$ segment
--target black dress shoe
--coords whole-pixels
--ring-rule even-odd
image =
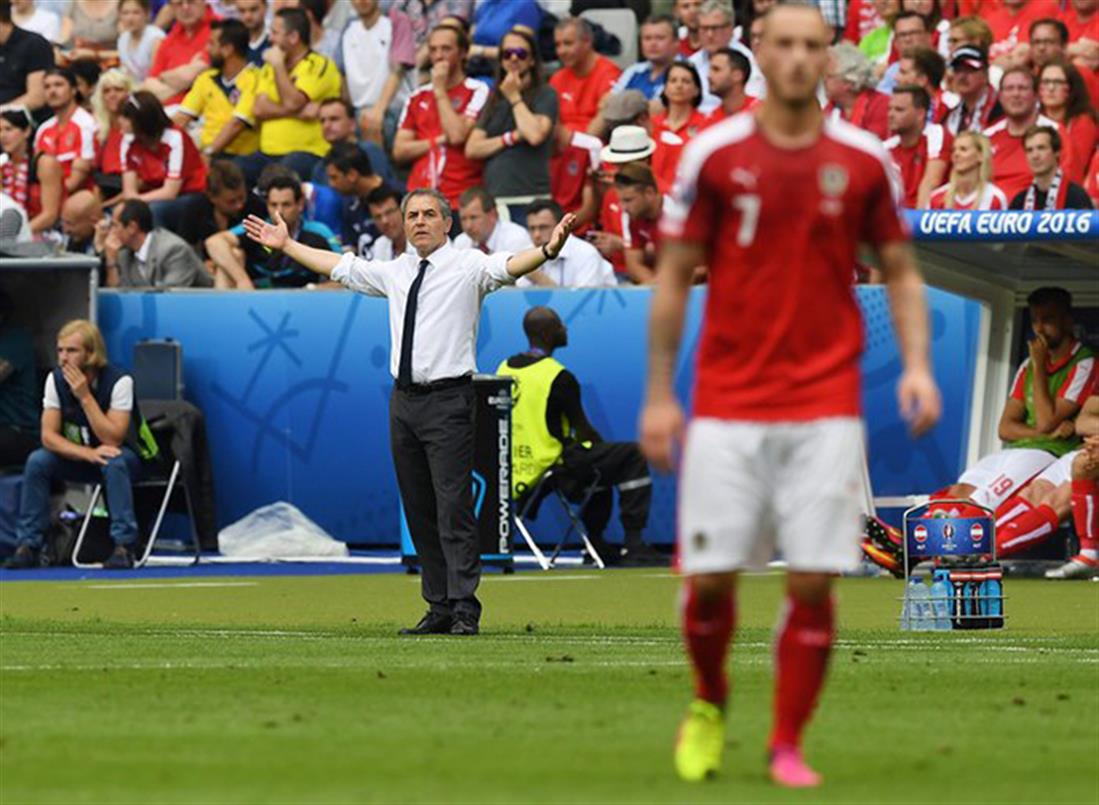
[[[35,568],[40,566],[40,560],[37,552],[28,545],[20,545],[12,556],[7,559],[4,564],[4,568],[14,570]]]
[[[449,631],[450,635],[461,636],[473,636],[479,634],[479,626],[477,620],[471,617],[456,616]]]
[[[133,555],[127,547],[119,544],[109,558],[101,565],[105,569],[132,569],[134,566],[134,559]]]
[[[401,629],[398,634],[407,635],[450,634],[454,620],[452,616],[429,611],[415,626]]]

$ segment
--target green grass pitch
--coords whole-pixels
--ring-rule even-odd
[[[848,578],[838,584],[840,629],[827,688],[807,738],[806,755],[825,776],[825,787],[815,792],[777,792],[764,778],[763,750],[770,719],[772,631],[781,598],[781,576],[749,576],[741,581],[738,634],[730,662],[733,679],[726,764],[720,779],[692,787],[676,781],[671,768],[672,736],[691,692],[676,625],[677,580],[665,572],[617,570],[489,575],[483,584],[484,632],[479,638],[398,639],[393,632],[421,615],[416,578],[398,575],[170,579],[110,578],[80,583],[4,582],[0,593],[0,803],[381,802],[513,803],[524,802],[773,802],[1096,803],[1099,799],[1099,584],[1007,580],[1009,630],[911,635],[895,628],[900,582]]]

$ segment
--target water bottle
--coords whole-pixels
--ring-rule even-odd
[[[954,589],[951,583],[949,570],[939,569],[934,571],[930,594],[935,630],[952,630],[952,620],[951,615],[954,593]]]
[[[925,631],[933,628],[933,621],[930,602],[930,594],[921,576],[911,576],[906,590],[905,603],[902,624],[903,629],[918,631]]]
[[[986,624],[987,628],[1001,628],[1003,624],[1002,590],[1001,573],[998,569],[993,569],[987,573],[981,589],[983,612],[987,617]]]

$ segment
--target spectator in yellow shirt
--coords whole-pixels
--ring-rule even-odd
[[[241,112],[242,97],[255,94],[261,71],[248,62],[249,33],[243,23],[235,19],[213,21],[207,47],[212,68],[200,74],[182,102],[172,121],[183,129],[193,120],[204,119],[199,145],[204,156],[253,154],[259,147],[259,134]]]
[[[340,96],[342,79],[336,65],[329,59],[309,49],[310,27],[307,15],[300,8],[282,8],[276,14],[270,31],[272,46],[264,54],[264,64],[255,92],[243,96],[238,110],[246,121],[259,128],[259,152],[235,159],[253,185],[263,167],[271,161],[279,161],[302,177],[309,177],[314,168],[330,147],[323,135],[317,112],[321,101]]]

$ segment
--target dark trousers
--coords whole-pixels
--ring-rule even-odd
[[[475,594],[480,579],[481,569],[471,491],[471,478],[474,456],[474,391],[472,384],[428,393],[414,393],[393,389],[390,402],[390,430],[392,450],[399,488],[410,532],[420,562],[422,595],[432,611],[441,614],[460,614],[479,619],[481,606]]]
[[[589,484],[596,470],[600,476],[600,487],[584,509],[582,519],[591,536],[597,537],[602,535],[609,521],[613,503],[612,488],[618,488],[620,518],[624,531],[642,531],[647,524],[652,500],[652,484],[648,466],[637,444],[633,442],[599,442],[587,447],[577,444],[566,447],[562,454],[566,481],[579,486]]]
[[[8,425],[0,425],[0,467],[22,466],[30,454],[40,446],[41,442],[36,431],[26,430]]]

